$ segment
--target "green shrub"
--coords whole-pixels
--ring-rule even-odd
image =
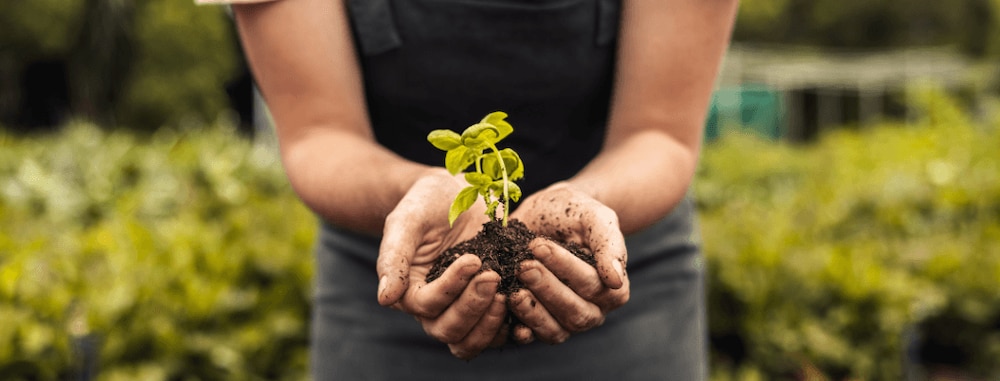
[[[716,378],[745,378],[760,373],[772,379],[818,371],[834,379],[901,380],[907,350],[919,353],[919,348],[908,348],[910,330],[920,330],[926,345],[949,344],[966,352],[958,366],[993,379],[1000,375],[1000,308],[1000,237],[1000,126],[970,121],[947,99],[931,92],[923,94],[923,118],[908,125],[886,124],[867,128],[862,133],[834,132],[814,146],[797,147],[760,142],[748,137],[732,135],[707,148],[696,185],[710,273],[710,322],[713,338],[741,337],[743,348],[716,351]]]
[[[274,151],[237,138],[231,131],[215,128],[204,131],[164,131],[144,139],[128,133],[106,133],[91,125],[72,125],[61,135],[48,138],[0,138],[0,306],[0,374],[16,379],[64,379],[77,367],[72,342],[84,336],[99,340],[99,373],[102,379],[276,379],[303,378],[305,371],[314,218],[295,198],[282,175]]]

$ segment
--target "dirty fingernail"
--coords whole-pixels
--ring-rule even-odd
[[[536,257],[548,257],[552,251],[551,247],[547,244],[539,244],[534,246],[533,250],[532,250]]]
[[[621,281],[624,281],[624,271],[623,267],[622,262],[618,260],[614,260],[612,264],[613,267],[616,273],[619,276]]]
[[[477,293],[481,296],[489,296],[495,294],[496,290],[497,283],[491,282],[481,282],[476,285],[476,289]]]
[[[480,270],[481,266],[476,264],[469,264],[462,267],[462,273],[468,274],[472,274],[477,272]]]
[[[520,274],[520,278],[523,282],[528,283],[535,283],[540,279],[541,275],[539,270],[533,268],[525,271]]]
[[[384,298],[384,294],[387,287],[387,276],[382,276],[379,281],[378,288],[378,297],[380,300]]]

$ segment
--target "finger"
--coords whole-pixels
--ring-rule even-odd
[[[504,322],[496,333],[494,338],[488,346],[492,348],[497,348],[502,346],[506,343],[511,331],[511,327],[507,321],[506,306],[506,300],[504,303]]]
[[[603,323],[604,317],[600,307],[584,299],[570,288],[561,282],[538,261],[526,261],[521,264],[521,270],[518,277],[543,306],[549,315],[559,322],[561,326],[572,332],[579,332],[591,329]],[[538,330],[526,320],[525,323],[539,334]],[[526,308],[519,304],[518,308]]]
[[[460,297],[435,319],[424,322],[424,328],[427,334],[440,341],[450,344],[458,343],[467,336],[475,325],[487,311],[495,297],[500,278],[498,274],[492,271],[487,271],[474,277],[467,288],[462,293]]]
[[[439,278],[429,283],[419,283],[416,287],[412,287],[407,290],[400,304],[403,309],[412,314],[429,318],[436,317],[458,298],[474,276],[480,271],[482,264],[480,259],[476,255],[466,254],[461,256],[448,266]]]
[[[531,291],[522,289],[512,295],[511,300],[511,310],[522,322],[526,327],[533,331],[535,337],[544,342],[551,344],[556,344],[561,343],[569,338],[570,332],[562,327],[559,323],[546,309],[542,304],[537,301]],[[525,340],[523,331],[515,331],[515,338],[519,340]]]
[[[562,246],[556,243],[543,238],[536,238],[530,242],[529,247],[535,258],[540,262],[562,282],[568,286],[576,293],[585,299],[590,300],[603,290],[605,286],[601,280],[595,268],[574,255]]]
[[[420,242],[420,235],[421,224],[407,217],[406,208],[402,200],[400,205],[387,216],[384,226],[382,239],[376,264],[377,273],[379,277],[378,294],[378,302],[384,306],[389,306],[399,301],[409,287],[409,269],[415,252]]]
[[[515,342],[521,345],[525,345],[530,343],[534,341],[535,337],[533,331],[522,323],[519,323],[514,327],[512,337]]]
[[[589,216],[592,220],[585,223],[590,227],[585,238],[587,246],[593,251],[597,270],[604,284],[609,288],[616,289],[622,287],[626,275],[625,268],[627,261],[627,252],[623,233],[621,231],[617,214],[611,209],[603,205],[595,209]]]
[[[486,313],[460,342],[453,344],[448,344],[452,354],[459,358],[468,360],[476,356],[491,344],[497,336],[506,315],[506,304],[504,295],[494,294],[493,300]]]

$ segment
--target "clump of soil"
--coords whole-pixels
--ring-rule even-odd
[[[484,224],[482,230],[473,238],[459,243],[448,249],[438,257],[427,276],[425,281],[430,282],[440,277],[447,267],[462,255],[468,253],[477,255],[482,260],[482,267],[481,271],[492,270],[500,274],[501,280],[497,292],[509,296],[524,286],[517,277],[521,262],[535,258],[527,246],[533,239],[540,236],[530,230],[521,222],[516,219],[510,219],[507,227],[503,227],[501,222],[496,220]],[[596,263],[593,254],[585,250],[578,244],[554,240],[549,237],[545,237],[560,244],[576,256],[594,267]]]

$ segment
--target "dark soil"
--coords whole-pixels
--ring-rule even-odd
[[[448,249],[438,257],[426,278],[428,283],[440,277],[447,267],[463,254],[470,253],[479,256],[483,264],[481,271],[492,270],[498,273],[501,277],[501,281],[498,287],[498,293],[509,296],[521,288],[522,284],[517,277],[521,262],[534,258],[528,247],[531,240],[539,236],[530,230],[522,223],[515,219],[508,221],[508,227],[503,227],[501,221],[492,221],[483,225],[483,229],[473,238],[459,243]],[[573,243],[556,241],[579,258],[593,266],[596,264],[592,254],[584,249],[579,245]]]

